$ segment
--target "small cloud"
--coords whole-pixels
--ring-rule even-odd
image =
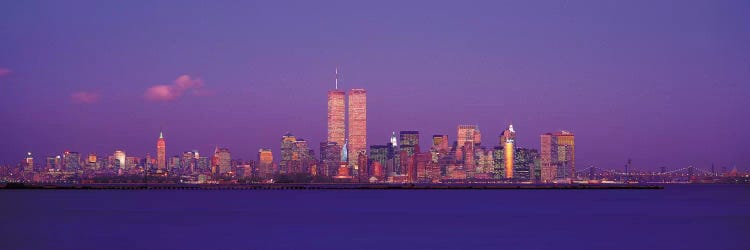
[[[202,90],[203,82],[200,78],[192,78],[188,75],[181,75],[170,85],[155,85],[147,89],[144,96],[147,100],[161,102],[166,102],[176,100],[186,92],[190,91],[194,95],[203,95],[206,90]]]
[[[10,69],[4,68],[0,68],[0,77],[10,75],[12,71]]]
[[[76,92],[72,94],[71,95],[71,99],[74,103],[81,104],[90,104],[97,103],[100,99],[100,95],[96,93],[90,92]]]

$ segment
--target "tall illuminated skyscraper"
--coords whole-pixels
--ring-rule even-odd
[[[567,131],[559,131],[553,134],[556,138],[558,171],[558,177],[565,178],[575,178],[575,165],[574,142],[574,133]]]
[[[345,140],[346,131],[345,122],[345,92],[338,89],[338,83],[339,79],[338,69],[336,69],[336,89],[328,91],[327,102],[328,106],[327,119],[327,141],[336,143],[339,145],[343,145]]]
[[[548,133],[541,135],[541,152],[540,150],[542,173],[542,182],[548,182],[558,178],[575,178],[575,164],[574,141],[574,133],[567,131],[559,131],[554,133]]]
[[[515,138],[516,137],[514,128],[511,123],[508,129],[504,131],[501,137],[501,142],[503,146],[504,151],[505,167],[505,178],[513,178],[513,170],[514,170],[513,166],[514,162]]]
[[[161,130],[160,133],[159,137],[157,141],[157,168],[158,170],[162,170],[166,169],[166,144],[165,140],[163,136],[163,132]]]
[[[545,133],[540,136],[541,142],[540,152],[541,164],[541,181],[546,183],[554,181],[557,176],[557,167],[556,163],[557,157],[557,147],[556,138],[550,133]]]
[[[366,153],[367,145],[367,123],[366,90],[362,89],[353,89],[349,91],[348,112],[348,143],[349,165],[354,167],[356,171],[358,168],[358,157],[362,152],[362,154]]]

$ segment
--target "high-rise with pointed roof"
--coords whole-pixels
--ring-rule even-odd
[[[160,133],[159,137],[157,141],[157,169],[160,170],[164,170],[166,167],[166,144],[165,140],[163,136],[163,132],[161,130]]]
[[[338,69],[336,69],[336,89],[328,91],[327,102],[328,107],[327,112],[327,142],[334,142],[340,145],[344,145],[345,135],[345,92],[338,89]]]

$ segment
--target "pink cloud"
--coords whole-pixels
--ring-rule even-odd
[[[154,101],[166,102],[175,100],[182,96],[186,92],[191,91],[195,95],[199,95],[205,91],[201,89],[203,85],[203,81],[199,78],[192,78],[188,75],[181,75],[170,85],[155,85],[147,89],[144,96],[147,100]]]
[[[97,103],[100,99],[100,98],[99,94],[91,92],[76,92],[72,94],[71,95],[71,99],[74,103],[81,104],[90,104]]]
[[[12,71],[10,69],[4,68],[0,68],[0,77],[9,75]]]

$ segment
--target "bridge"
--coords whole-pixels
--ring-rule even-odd
[[[625,181],[633,179],[653,181],[689,181],[697,177],[705,177],[718,176],[717,172],[710,171],[695,167],[691,165],[686,167],[667,171],[663,170],[658,172],[633,169],[627,170],[625,172],[613,169],[608,169],[590,165],[589,167],[576,171],[576,176],[591,179],[612,179],[625,180]]]

